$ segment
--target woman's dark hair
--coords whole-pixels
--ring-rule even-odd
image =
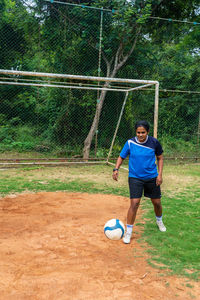
[[[147,132],[149,132],[150,126],[148,122],[144,120],[139,120],[141,121],[137,121],[135,124],[135,129],[136,131],[138,127],[144,127],[145,128]]]

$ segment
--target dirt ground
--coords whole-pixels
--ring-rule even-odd
[[[128,245],[123,244],[122,240],[118,241],[111,241],[106,238],[103,232],[103,228],[106,221],[112,218],[118,218],[125,223],[125,217],[129,202],[127,198],[109,195],[73,193],[56,192],[58,193],[44,193],[15,195],[0,199],[0,299],[5,300],[55,300],[106,300],[110,299],[137,300],[175,300],[199,299],[200,288],[197,282],[191,282],[185,278],[163,275],[163,271],[153,268],[146,263],[147,255],[144,251],[144,246],[136,242],[140,236],[140,228],[135,227],[132,243]],[[140,211],[136,220],[142,220]]]

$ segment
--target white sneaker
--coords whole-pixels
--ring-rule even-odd
[[[161,221],[156,220],[158,221],[156,221],[158,227],[161,232],[165,232],[166,230],[165,224],[164,226],[162,219]]]
[[[126,232],[123,238],[123,242],[126,244],[129,244],[131,239],[132,234],[131,234],[127,232]]]

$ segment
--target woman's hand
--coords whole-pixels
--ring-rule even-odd
[[[124,159],[119,156],[116,163],[114,170],[113,168],[113,172],[112,176],[115,181],[118,181],[118,171]]]
[[[161,185],[163,180],[162,179],[163,163],[163,154],[159,155],[161,156],[157,156],[158,169],[158,173],[159,175],[157,176],[156,183],[157,186]]]
[[[118,171],[116,170],[115,172],[114,170],[112,176],[114,180],[118,181]]]
[[[161,185],[163,180],[162,181],[162,176],[160,175],[158,175],[156,179],[156,184],[157,186]]]

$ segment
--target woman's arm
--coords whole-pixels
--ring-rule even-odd
[[[117,170],[113,171],[113,176],[112,174],[113,179],[117,181],[118,179],[118,171],[120,167],[123,162],[124,159],[119,156],[118,158],[114,169],[115,169]]]
[[[164,158],[162,153],[160,156],[157,156],[158,174],[157,179],[156,178],[156,183],[157,185],[161,185],[163,180],[162,179],[163,166]]]

